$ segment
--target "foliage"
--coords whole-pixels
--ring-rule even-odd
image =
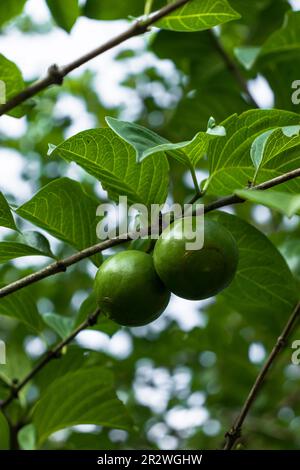
[[[6,409],[12,423],[0,411],[0,449],[8,449],[12,424],[18,430],[18,442],[21,449],[220,448],[223,437],[243,403],[261,367],[266,353],[270,351],[299,299],[300,179],[294,178],[265,191],[250,188],[299,168],[300,127],[299,105],[292,101],[293,81],[299,79],[299,12],[292,10],[287,0],[193,0],[161,20],[138,48],[134,41],[122,46],[111,59],[111,65],[122,68],[120,90],[130,95],[133,105],[126,106],[116,100],[107,101],[96,84],[107,79],[105,73],[97,75],[91,69],[66,77],[62,87],[51,87],[10,111],[1,124],[1,168],[9,164],[10,152],[17,154],[23,165],[22,181],[28,185],[31,196],[26,198],[0,187],[0,263],[1,285],[8,284],[99,242],[96,233],[98,204],[118,200],[120,195],[128,196],[128,203],[163,204],[168,200],[183,204],[201,193],[205,206],[225,196],[235,195],[247,202],[231,206],[231,214],[216,210],[207,215],[227,227],[238,243],[240,258],[234,283],[216,297],[199,303],[172,301],[166,313],[153,324],[136,329],[122,328],[103,317],[97,325],[89,324],[87,334],[97,339],[96,350],[83,337],[62,349],[60,357],[40,370]],[[0,337],[7,345],[7,365],[0,365],[0,400],[8,399],[14,378],[21,381],[40,359],[43,351],[64,340],[96,309],[92,290],[95,270],[106,256],[127,249],[150,250],[148,243],[127,242],[68,267],[67,273],[54,274],[0,299]],[[247,448],[299,449],[299,366],[292,365],[290,341],[260,394],[245,425],[243,445]],[[144,1],[75,0],[46,2],[53,22],[37,25],[31,18],[24,33],[21,26],[28,17],[25,0],[0,3],[0,21],[4,37],[11,30],[23,35],[55,33],[60,27],[72,36],[72,27],[84,17],[100,26],[115,20],[130,20],[144,14]],[[11,54],[0,55],[0,80],[5,82],[7,100],[28,86]],[[92,129],[72,127],[74,118],[68,107],[59,115],[56,106],[67,98],[81,103],[82,109],[94,124]],[[272,94],[274,106],[267,109],[254,109],[251,82],[263,77]],[[25,123],[25,130],[17,137],[8,130],[11,122]],[[171,2],[156,0],[151,3],[153,11]],[[56,431],[61,431],[59,440],[52,437]],[[76,427],[85,424],[95,425],[86,429]]]

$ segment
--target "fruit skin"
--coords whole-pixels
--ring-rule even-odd
[[[128,250],[119,253],[106,260],[100,267],[96,275],[94,288],[98,304],[104,313],[120,325],[133,327],[140,326],[150,323],[161,315],[167,306],[170,298],[170,293],[165,287],[158,276],[155,270],[152,256],[146,253],[135,250]]]
[[[217,294],[229,285],[235,274],[238,262],[238,248],[235,240],[229,231],[219,223],[210,219],[205,216],[204,225],[204,245],[202,249],[193,251],[186,251],[186,242],[192,242],[185,238],[183,232],[182,219],[178,219],[169,227],[165,230],[157,242],[154,251],[154,263],[156,271],[168,289],[175,294],[180,297],[191,300],[199,300],[211,297]],[[195,227],[196,220],[193,216],[193,227]]]

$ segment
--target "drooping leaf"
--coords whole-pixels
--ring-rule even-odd
[[[273,315],[274,319],[282,319],[282,324],[291,312],[299,299],[298,290],[294,279],[285,261],[280,253],[267,237],[254,227],[238,217],[222,212],[216,212],[208,215],[223,224],[233,235],[238,245],[239,253],[239,262],[237,272],[232,283],[223,293],[229,305],[234,308],[242,314],[258,316],[264,321],[264,317],[268,318]]]
[[[44,442],[49,435],[59,430],[72,426],[83,424],[91,424],[102,425],[106,427],[125,429],[130,428],[131,422],[124,406],[121,401],[117,398],[114,389],[114,382],[112,373],[108,370],[100,367],[96,367],[69,373],[54,381],[42,395],[35,408],[33,416],[33,422],[37,430],[38,440],[40,444]]]
[[[9,426],[7,420],[2,412],[0,410],[0,450],[8,450],[10,447],[9,442],[10,444],[10,435]]]
[[[5,297],[0,299],[0,315],[2,315],[14,318],[25,324],[29,328],[37,332],[41,330],[43,325],[42,320],[38,311],[35,303],[31,295],[26,288],[13,293]]]
[[[166,158],[164,154],[159,154],[148,158],[140,164],[136,163],[135,152],[133,148],[123,140],[116,135],[111,129],[95,129],[82,132],[72,137],[56,147],[51,154],[58,155],[68,161],[73,161],[77,163],[89,173],[99,179],[111,198],[117,201],[120,195],[127,196],[129,204],[136,203],[142,203],[148,206],[153,203],[163,204],[167,196],[168,186],[169,181],[168,172],[169,166]]]
[[[13,230],[17,230],[17,228],[12,214],[9,205],[1,191],[0,193],[0,226],[12,229]]]
[[[28,220],[34,224],[47,231],[54,236],[80,250],[99,242],[97,238],[96,231],[97,221],[96,212],[98,204],[97,200],[85,193],[81,184],[68,178],[61,178],[53,181],[44,187],[30,200],[17,209],[18,215]]]
[[[200,31],[240,18],[240,16],[229,4],[226,0],[193,0],[184,5],[161,20],[156,24],[158,27],[175,31],[191,32],[192,31]]]
[[[65,1],[57,0],[46,0],[47,4],[52,15],[58,25],[69,33],[72,28],[80,13],[79,7],[78,0],[63,0]]]
[[[240,197],[244,199],[257,204],[261,204],[277,211],[289,217],[291,217],[296,214],[300,215],[300,194],[295,195],[274,190],[261,191],[259,190],[238,190],[234,192]]]
[[[235,115],[232,116],[222,123],[226,130],[226,138],[212,141],[208,150],[208,155],[210,166],[210,175],[207,185],[210,192],[220,195],[224,195],[229,194],[235,190],[245,188],[249,181],[253,180],[255,173],[255,167],[251,159],[251,147],[255,139],[261,134],[271,129],[289,126],[299,125],[300,120],[297,114],[281,110],[253,110],[245,112],[239,116]],[[276,159],[270,160],[260,170],[256,182],[259,183],[280,175],[297,167],[297,162],[283,152]],[[293,187],[295,191],[297,183],[296,180],[284,185],[284,189]]]
[[[53,330],[63,339],[65,339],[71,332],[73,328],[74,323],[73,319],[68,317],[56,314],[50,313],[46,313],[42,317],[47,326],[48,326]]]
[[[120,137],[135,148],[137,161],[141,161],[150,156],[161,152],[165,152],[185,165],[189,167],[195,167],[198,162],[204,155],[207,150],[210,141],[215,137],[219,136],[223,136],[227,133],[224,128],[220,126],[210,128],[205,132],[198,132],[196,136],[190,141],[175,143],[171,143],[166,139],[160,136],[151,130],[137,124],[119,120],[108,116],[106,120],[111,129]]]

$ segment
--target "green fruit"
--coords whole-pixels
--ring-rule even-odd
[[[206,217],[204,223],[204,247],[198,250],[186,250],[186,243],[193,241],[184,234],[182,219],[176,221],[164,231],[156,244],[154,251],[154,263],[156,271],[168,289],[178,296],[186,299],[197,300],[208,298],[217,294],[230,284],[236,272],[238,261],[238,249],[235,240],[229,231],[216,221],[211,220]],[[195,230],[196,218],[192,217],[193,230]]]
[[[133,250],[129,250],[117,254],[105,261],[100,267],[97,273],[95,281],[95,292],[98,304],[104,313],[120,325],[129,326],[140,326],[150,323],[161,315],[167,306],[170,298],[170,293],[165,287],[159,278],[155,270],[152,256],[144,252]]]

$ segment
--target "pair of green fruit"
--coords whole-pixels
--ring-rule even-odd
[[[107,260],[100,266],[95,279],[95,291],[97,300],[102,312],[120,325],[135,327],[148,324],[160,316],[168,305],[171,292],[185,299],[198,300],[214,296],[230,284],[236,272],[238,260],[238,251],[236,243],[230,232],[218,222],[206,218],[204,224],[204,246],[198,250],[187,250],[187,244],[192,241],[187,238],[183,229],[182,219],[176,221],[166,229],[156,243],[153,256],[144,252],[134,250],[130,250],[118,253]]]

